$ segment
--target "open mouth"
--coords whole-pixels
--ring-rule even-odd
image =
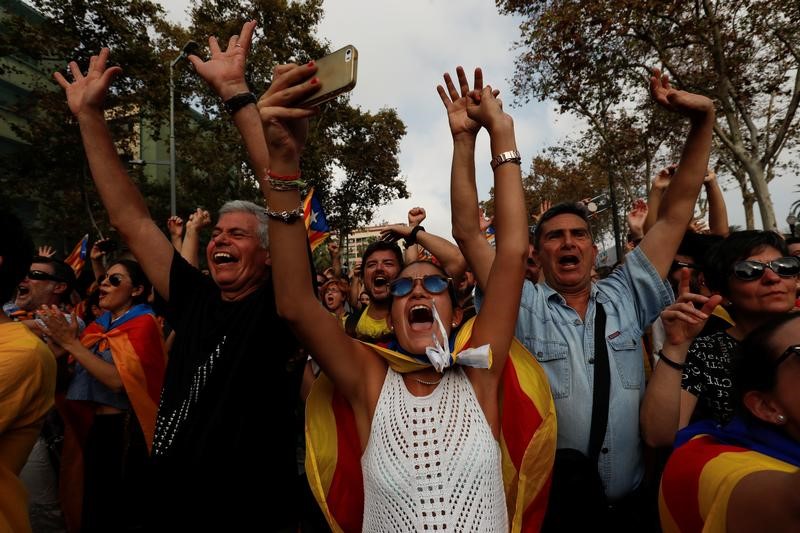
[[[565,255],[560,257],[558,261],[559,265],[566,268],[576,268],[580,260],[579,260],[578,256],[574,255]]]
[[[230,254],[226,252],[215,252],[212,257],[213,262],[217,265],[232,263],[238,260]]]
[[[433,326],[433,314],[431,309],[423,305],[416,305],[411,308],[409,312],[408,320],[412,331],[427,331]]]
[[[380,275],[373,277],[373,286],[376,288],[382,287],[387,285],[389,281],[387,277]]]
[[[25,296],[29,294],[30,290],[28,286],[19,285],[17,289],[17,296]]]

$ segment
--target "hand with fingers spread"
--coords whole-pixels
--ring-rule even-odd
[[[316,109],[306,109],[293,107],[297,103],[320,89],[319,79],[314,76],[318,68],[313,61],[302,65],[289,64],[276,66],[273,72],[273,78],[270,87],[259,100],[258,106],[270,154],[292,159],[298,158],[304,146],[308,131],[308,118],[316,113]]]
[[[705,118],[709,113],[713,113],[714,109],[714,104],[710,99],[704,96],[673,88],[670,83],[669,77],[666,73],[662,74],[659,68],[653,68],[650,80],[650,85],[651,97],[664,108],[668,110],[680,113],[692,119],[696,119]]]
[[[708,297],[690,292],[689,283],[691,274],[688,268],[683,268],[680,274],[679,293],[676,302],[665,309],[661,314],[666,336],[666,343],[675,346],[688,346],[692,341],[702,330],[714,309],[723,300],[719,294]],[[703,306],[699,309],[695,308],[695,304]]]
[[[425,220],[426,216],[426,212],[424,208],[419,207],[415,207],[410,209],[408,213],[408,223],[411,228],[419,225]]]
[[[246,62],[252,40],[253,33],[257,23],[254,19],[243,25],[240,34],[230,37],[226,49],[222,50],[216,37],[212,36],[208,40],[211,56],[206,62],[196,55],[190,54],[187,59],[194,67],[197,73],[201,76],[223,101],[227,100],[232,97],[249,91],[245,78]]]
[[[39,246],[38,249],[38,255],[42,257],[53,257],[56,253],[55,249],[48,245],[43,245],[45,246]]]
[[[671,181],[671,178],[675,171],[677,165],[673,164],[661,169],[657,175],[653,179],[651,184],[651,188],[659,190],[663,192],[667,189]]]
[[[444,74],[445,87],[437,85],[437,91],[447,111],[451,133],[454,138],[462,137],[475,138],[481,127],[480,123],[467,115],[467,106],[471,90],[463,67],[459,66],[456,70],[459,88],[456,88],[449,73]],[[476,68],[474,72],[473,90],[480,92],[483,90],[483,77],[481,68]],[[494,96],[498,95],[500,91],[494,91]]]
[[[102,113],[104,101],[110,85],[114,78],[123,71],[119,66],[106,67],[110,49],[103,47],[99,54],[90,58],[90,66],[85,76],[75,61],[69,62],[69,70],[74,80],[71,84],[60,72],[55,72],[54,77],[58,84],[65,90],[70,111],[78,118],[85,113]]]

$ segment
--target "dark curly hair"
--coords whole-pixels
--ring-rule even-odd
[[[712,246],[705,258],[703,270],[708,288],[728,297],[730,293],[729,281],[733,264],[755,254],[768,247],[776,248],[783,256],[788,255],[788,250],[784,239],[779,235],[770,231],[749,230],[731,233],[727,238]]]

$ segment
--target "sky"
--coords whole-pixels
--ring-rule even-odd
[[[449,191],[449,181],[452,144],[444,108],[436,90],[445,71],[455,77],[455,66],[462,65],[469,74],[476,65],[483,68],[485,82],[500,90],[507,111],[514,119],[518,147],[523,159],[523,173],[529,169],[532,159],[544,149],[583,127],[583,121],[569,115],[558,115],[552,102],[535,102],[514,106],[509,83],[513,75],[515,52],[512,45],[519,37],[519,19],[500,15],[493,0],[372,0],[325,0],[325,15],[317,34],[329,42],[332,50],[353,44],[359,52],[358,82],[351,95],[351,103],[369,111],[377,111],[385,106],[395,108],[407,127],[407,133],[401,142],[400,163],[401,173],[406,179],[410,198],[396,201],[378,211],[374,221],[405,222],[408,210],[418,205],[426,209],[427,219],[423,224],[429,232],[451,238]],[[800,198],[797,192],[797,176],[776,179],[770,186],[780,227],[784,226],[790,203]],[[492,182],[488,136],[483,130],[479,135],[476,157],[478,192],[481,200],[487,199]],[[744,216],[738,186],[731,184],[725,193],[730,223],[744,226]],[[189,0],[160,0],[171,20],[187,25]],[[198,42],[205,42],[205,36],[197,36]],[[756,210],[756,226],[761,224]]]

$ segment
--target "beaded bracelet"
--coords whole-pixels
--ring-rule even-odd
[[[283,181],[295,181],[300,179],[301,175],[301,171],[298,170],[297,174],[293,175],[279,175],[272,172],[271,169],[267,169],[266,174],[269,178],[276,180]]]
[[[265,208],[264,212],[268,217],[279,220],[285,223],[289,223],[295,220],[304,216],[304,211],[302,203],[295,209],[291,211],[274,211],[269,209],[269,207]]]
[[[300,180],[286,181],[267,178],[266,180],[272,190],[280,192],[292,191],[296,191],[306,186],[306,182]]]

